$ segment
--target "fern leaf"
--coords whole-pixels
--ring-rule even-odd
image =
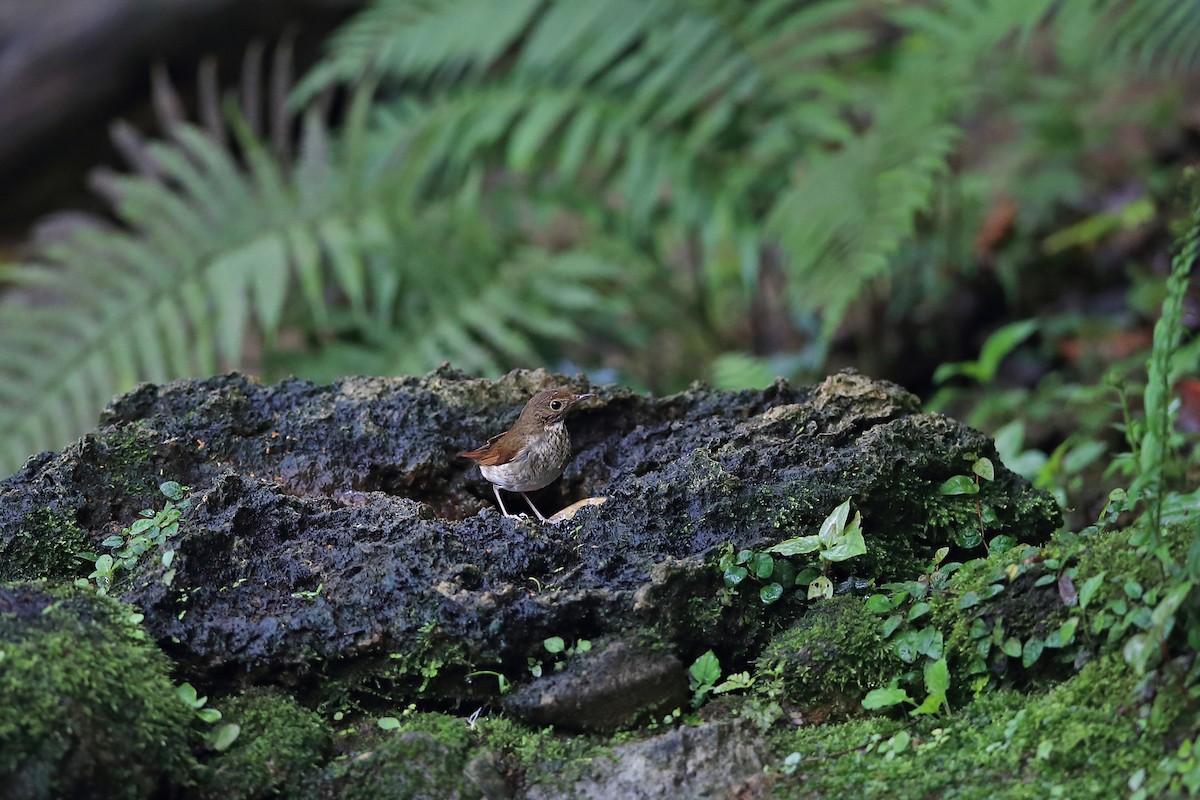
[[[300,107],[309,102],[318,91],[338,83],[350,82],[373,70],[424,80],[436,77],[446,80],[479,72],[491,65],[524,30],[531,16],[541,5],[540,0],[509,0],[500,4],[489,0],[449,0],[442,2],[415,0],[377,0],[342,28],[332,40],[328,57],[297,86],[293,96],[294,107]]]

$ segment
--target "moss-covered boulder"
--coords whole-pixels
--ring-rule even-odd
[[[1059,520],[1054,502],[999,465],[989,439],[947,418],[919,413],[916,398],[894,385],[843,372],[812,388],[779,383],[759,392],[727,393],[698,387],[668,398],[644,398],[619,387],[605,387],[569,420],[577,452],[563,479],[537,498],[549,510],[585,496],[607,496],[559,527],[500,516],[478,471],[454,454],[505,427],[531,393],[554,383],[593,389],[577,379],[521,371],[491,383],[444,370],[421,379],[354,378],[323,387],[293,379],[268,388],[238,375],[141,388],[111,404],[98,430],[58,455],[36,459],[0,486],[0,546],[11,560],[35,546],[28,534],[33,509],[52,508],[64,531],[78,529],[93,548],[163,500],[155,489],[165,477],[192,487],[193,506],[172,545],[173,561],[144,557],[117,583],[115,591],[144,610],[147,627],[197,679],[216,669],[247,677],[307,674],[332,662],[365,665],[384,658],[391,689],[441,693],[463,703],[467,673],[489,668],[516,679],[550,636],[568,641],[645,632],[676,647],[686,661],[710,646],[745,653],[762,634],[763,607],[755,602],[724,604],[716,556],[721,547],[764,548],[787,537],[814,532],[831,509],[849,497],[863,517],[868,553],[836,567],[834,577],[888,578],[906,575],[978,518],[977,499],[993,512],[988,532],[1044,539]],[[941,494],[938,486],[981,456],[992,456],[997,474],[971,499]]]
[[[170,679],[170,663],[138,624],[140,616],[133,608],[90,590],[33,583],[0,584],[0,784],[5,798],[144,798],[192,783],[196,765],[189,746],[199,738],[193,731],[194,713],[178,695]]]
[[[329,759],[333,733],[318,715],[301,705],[292,697],[277,690],[255,687],[242,695],[223,699],[219,704],[223,723],[237,725],[240,731],[231,746],[211,759],[202,774],[199,789],[200,795],[213,800],[241,800],[293,794],[303,779]]]
[[[861,698],[870,690],[886,684],[889,676],[897,671],[899,663],[882,635],[880,617],[868,610],[862,597],[846,595],[817,605],[791,627],[773,636],[756,663],[756,673],[759,677],[755,692],[792,707],[808,722],[822,722],[831,715],[842,716],[859,711]]]
[[[491,800],[509,796],[511,788],[505,779],[500,761],[463,720],[439,714],[413,714],[394,721],[389,730],[370,730],[347,743],[343,754],[312,775],[296,796],[311,800],[371,800],[375,798],[469,800]]]
[[[1161,730],[1151,733],[1129,703],[1139,679],[1115,653],[1086,665],[1078,674],[1050,689],[1026,694],[1011,690],[992,691],[958,710],[953,716],[902,720],[883,717],[846,723],[833,728],[817,726],[779,734],[776,743],[782,768],[771,777],[771,796],[784,800],[816,800],[829,797],[950,798],[977,800],[1061,797],[1070,800],[1128,796],[1131,780],[1139,770],[1152,770],[1166,754]],[[1146,797],[1184,797],[1184,793],[1162,792],[1169,777],[1165,772],[1154,776],[1155,787]],[[1184,706],[1179,697],[1164,723],[1175,719]]]
[[[758,773],[767,756],[756,734],[778,717],[777,705],[810,721],[816,709],[850,709],[857,695],[885,677],[878,627],[861,596],[889,580],[911,580],[925,572],[940,547],[965,558],[980,539],[1003,534],[1033,543],[1045,540],[1060,521],[1054,501],[1002,466],[988,438],[946,417],[921,413],[916,398],[898,387],[845,371],[809,388],[778,382],[762,391],[720,392],[700,386],[660,399],[536,370],[485,382],[445,368],[422,378],[348,378],[325,387],[294,379],[269,387],[237,375],[140,388],[110,404],[98,429],[58,454],[42,454],[0,485],[0,577],[92,578],[145,615],[140,625],[123,629],[167,675],[154,643],[174,659],[175,680],[191,680],[242,732],[224,752],[196,739],[192,769],[185,707],[174,739],[158,732],[157,772],[123,781],[122,792],[174,791],[196,796],[490,796],[563,790],[590,797],[636,785],[666,793],[677,784],[701,791],[721,764],[737,766],[719,784],[732,792]],[[557,525],[500,516],[489,486],[459,453],[509,426],[529,395],[556,384],[596,394],[568,420],[576,453],[561,480],[533,498],[548,513],[585,498],[607,498]],[[861,519],[865,547],[845,560],[781,554],[774,545],[817,533],[827,516],[847,499]],[[755,683],[747,719],[699,720],[691,700]],[[46,734],[44,762],[65,758],[78,743],[54,738],[55,708],[38,706],[29,717]],[[805,559],[847,598],[814,605],[797,575]],[[157,528],[165,479],[188,486],[182,518]],[[98,769],[87,759],[57,775],[23,769],[22,785],[70,784]],[[710,649],[725,669],[713,682],[748,671],[724,689],[704,684],[688,667]],[[559,747],[567,731],[606,731],[655,724],[609,746],[578,737]],[[15,640],[32,641],[42,625],[29,614],[13,618]],[[432,728],[407,722],[422,710],[447,713]],[[404,708],[400,730],[377,731],[375,722]],[[115,734],[95,715],[83,741]],[[947,481],[979,489],[968,495],[943,491]],[[620,647],[641,655],[639,664],[623,664]],[[990,459],[989,480],[972,468]],[[157,730],[154,715],[139,730]]]

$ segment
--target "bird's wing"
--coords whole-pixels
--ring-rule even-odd
[[[511,462],[517,457],[518,447],[512,444],[505,438],[508,430],[489,439],[486,444],[474,450],[461,452],[457,455],[469,458],[484,466],[497,466]]]

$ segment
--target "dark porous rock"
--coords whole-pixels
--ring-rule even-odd
[[[845,371],[814,387],[792,387],[782,380],[761,391],[723,392],[701,386],[661,399],[539,371],[516,371],[497,381],[477,380],[445,367],[424,377],[343,379],[325,387],[293,378],[269,387],[239,375],[143,386],[111,403],[97,429],[60,453],[41,455],[0,485],[0,579],[29,578],[31,570],[63,582],[88,576],[93,565],[74,558],[79,551],[106,552],[103,542],[164,502],[158,484],[170,479],[190,487],[191,503],[175,536],[114,575],[112,594],[142,609],[145,629],[175,662],[178,675],[216,693],[266,683],[284,688],[311,708],[330,701],[386,709],[414,702],[464,711],[498,702],[500,689],[538,683],[528,671],[531,660],[546,660],[545,639],[655,642],[685,665],[711,647],[727,665],[748,665],[777,621],[805,610],[803,590],[765,607],[753,579],[731,594],[717,565],[721,552],[767,548],[783,539],[816,532],[826,515],[848,497],[862,517],[868,553],[833,566],[829,578],[891,580],[919,575],[936,551],[979,520],[979,501],[995,513],[986,535],[1005,533],[1028,542],[1044,541],[1060,520],[1055,502],[1001,465],[989,438],[946,417],[920,413],[916,398],[894,385]],[[596,393],[567,420],[576,452],[562,479],[533,497],[547,514],[588,496],[608,496],[558,526],[500,516],[489,486],[469,462],[456,456],[508,427],[531,394],[557,384]],[[997,474],[972,497],[942,496],[939,486],[983,455],[994,460]],[[646,680],[645,665],[622,672],[629,691]],[[675,693],[656,690],[650,705]]]
[[[753,787],[765,763],[763,744],[749,724],[723,721],[680,727],[641,741],[615,746],[608,755],[597,757],[574,782],[566,784],[559,781],[532,784],[523,796],[523,800],[606,800],[610,798],[636,798],[640,800],[674,800],[679,797],[697,800],[736,797],[739,789]]]
[[[562,672],[546,673],[504,699],[504,709],[534,725],[551,725],[568,730],[608,732],[629,727],[650,717],[683,706],[689,698],[686,668],[675,654],[663,648],[639,647],[617,639],[600,648],[575,656]]]

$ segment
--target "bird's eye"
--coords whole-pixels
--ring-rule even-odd
[[[551,400],[550,405],[551,409],[556,411],[561,409],[563,405],[562,401],[558,400]]]

